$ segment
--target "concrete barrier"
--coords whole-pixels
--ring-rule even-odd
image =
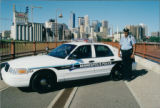
[[[137,63],[145,67],[146,69],[151,70],[159,74],[160,74],[160,64],[156,63],[151,61],[138,56],[135,56],[135,59]]]

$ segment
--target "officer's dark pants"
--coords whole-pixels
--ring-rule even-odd
[[[131,57],[132,53],[132,49],[128,50],[121,50],[122,54],[122,58],[123,68],[123,72],[122,70],[123,74],[124,79],[128,79],[131,78],[132,74],[132,61]]]

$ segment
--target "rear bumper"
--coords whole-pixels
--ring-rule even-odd
[[[30,83],[30,79],[33,73],[30,73],[22,75],[15,75],[8,72],[5,72],[4,68],[3,67],[1,71],[2,77],[3,79],[6,84],[14,87],[28,87]]]

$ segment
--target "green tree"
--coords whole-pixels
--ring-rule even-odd
[[[149,39],[150,42],[160,42],[160,37],[151,36]]]

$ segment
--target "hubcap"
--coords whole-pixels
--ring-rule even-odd
[[[47,80],[46,79],[42,79],[41,78],[40,83],[42,86],[46,86],[47,84]]]
[[[118,75],[118,71],[115,71],[115,75]]]

